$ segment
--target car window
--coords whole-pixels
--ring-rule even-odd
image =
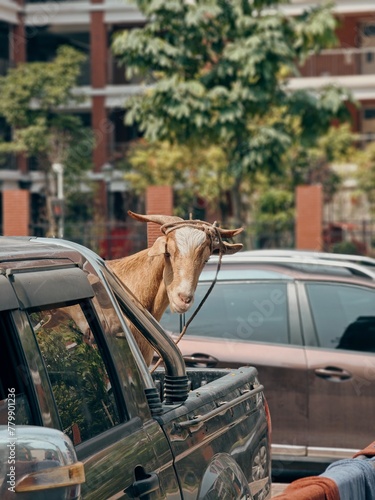
[[[228,266],[224,269],[220,269],[219,276],[222,281],[227,280],[264,280],[268,279],[281,280],[293,280],[293,277],[281,271],[274,271],[262,268],[258,269],[256,267],[235,269]],[[216,274],[216,267],[211,265],[207,265],[200,275],[200,281],[212,281]]]
[[[218,282],[201,309],[188,327],[186,335],[191,335],[240,340],[287,344],[289,343],[288,325],[287,288],[285,283],[227,282]],[[180,331],[179,315],[171,314],[169,308],[162,318],[161,323],[167,331],[176,333]],[[210,284],[199,284],[196,291],[193,310],[186,314],[186,322],[190,317],[203,298]]]
[[[306,287],[319,344],[322,347],[365,351],[370,352],[375,352],[375,290],[342,284],[308,283]]]
[[[25,376],[23,368],[23,364],[19,358],[15,344],[15,335],[8,335],[12,330],[11,324],[7,321],[6,314],[0,314],[0,329],[3,333],[2,338],[2,343],[0,351],[0,425],[8,425],[12,436],[12,428],[16,425],[30,425],[35,423],[32,417],[29,401],[29,394],[27,389],[28,383]]]
[[[61,307],[50,309],[38,309],[30,313],[30,321],[46,366],[61,421],[62,430],[69,435],[75,445],[95,436],[119,423],[119,416],[106,367],[92,331],[87,321],[84,311],[78,303],[67,307]]]

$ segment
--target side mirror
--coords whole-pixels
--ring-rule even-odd
[[[2,426],[0,428],[0,499],[17,498],[14,494],[20,493],[20,497],[27,500],[56,499],[79,499],[81,492],[81,485],[85,480],[84,467],[82,462],[78,462],[72,442],[66,435],[55,429],[33,426]]]

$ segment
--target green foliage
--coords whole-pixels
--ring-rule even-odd
[[[344,241],[342,242],[336,243],[332,245],[332,250],[330,250],[334,253],[344,254],[361,255],[361,253],[357,246],[354,242],[348,241]]]
[[[55,110],[60,106],[66,104],[70,101],[77,102],[77,98],[72,92],[80,72],[80,66],[85,58],[81,53],[70,47],[62,46],[58,51],[56,58],[50,62],[40,62],[24,63],[10,69],[7,75],[0,77],[0,88],[3,97],[0,103],[0,112],[11,125],[18,128],[26,127],[38,117]]]
[[[285,157],[284,163],[285,167],[285,178],[289,179],[288,184],[293,189],[300,184],[314,184],[318,183],[322,184],[325,200],[329,201],[339,188],[341,183],[341,179],[335,171],[331,168],[331,163],[336,163],[352,161],[355,149],[354,146],[356,135],[352,133],[348,124],[340,126],[331,126],[325,135],[319,136],[315,145],[308,147],[303,147],[303,142],[299,138],[299,127],[296,128],[296,136],[292,146]]]
[[[244,2],[240,1],[229,2],[222,0],[183,2],[177,1],[165,2],[138,2],[139,7],[144,9],[149,21],[144,28],[129,31],[117,36],[113,44],[114,52],[130,71],[148,72],[156,83],[144,94],[136,96],[127,103],[127,122],[139,124],[147,139],[176,141],[180,143],[194,141],[220,144],[224,141],[228,148],[229,159],[235,154],[243,161],[242,168],[244,172],[270,162],[268,154],[262,160],[257,152],[255,167],[251,153],[252,143],[247,147],[248,155],[242,153],[249,134],[248,125],[253,118],[264,116],[272,106],[287,105],[291,112],[299,113],[305,101],[305,119],[300,122],[312,140],[314,133],[327,127],[327,119],[343,114],[342,93],[332,88],[314,98],[300,91],[294,99],[286,93],[279,75],[286,66],[294,73],[298,72],[296,63],[308,52],[333,43],[335,21],[328,7],[313,9],[296,18],[288,18],[275,10],[265,12],[265,8],[278,5],[275,1]],[[284,135],[275,133],[272,138],[276,153],[282,154],[287,146]],[[266,154],[267,146],[260,150]]]
[[[327,15],[327,9],[331,10],[334,6],[334,2],[327,2],[324,8],[314,7],[300,16],[290,20],[291,23],[294,24],[293,29],[295,33],[295,37],[294,46],[303,61],[309,51],[318,52],[323,47],[332,47],[336,45],[337,41],[335,34],[336,22],[335,18],[331,15]]]
[[[355,156],[356,154],[355,142],[358,136],[352,132],[348,124],[345,124],[338,127],[330,127],[326,134],[320,137],[317,143],[317,149],[322,152],[323,152],[326,157],[328,162],[347,162]]]
[[[107,376],[105,367],[96,345],[90,346],[83,341],[83,334],[79,332],[71,319],[70,322],[62,322],[57,326],[48,329],[48,322],[37,331],[37,339],[51,380],[53,392],[58,407],[63,429],[71,435],[71,424],[74,423],[78,425],[82,439],[85,440],[96,435],[110,427],[104,407],[111,407],[111,400],[106,386]],[[33,322],[37,323],[41,319],[45,317],[45,313],[32,313],[31,317]]]
[[[64,181],[66,198],[79,187],[81,179],[86,171],[92,167],[92,152],[94,144],[94,135],[90,129],[84,127],[79,116],[60,111],[63,106],[82,103],[82,97],[74,92],[85,55],[71,47],[63,46],[58,49],[55,59],[49,62],[41,62],[23,63],[9,70],[8,75],[0,77],[0,92],[2,96],[0,103],[0,113],[12,129],[12,142],[0,142],[0,157],[10,153],[22,153],[37,160],[39,170],[48,174],[53,163],[62,163],[64,167]],[[46,174],[46,211],[44,215],[39,214],[40,220],[49,222],[49,235],[55,235],[56,229],[51,209],[51,197],[56,194]]]
[[[233,180],[227,170],[227,161],[225,153],[220,147],[210,146],[205,149],[174,145],[167,142],[147,143],[143,139],[132,144],[127,160],[128,164],[127,171],[124,175],[125,179],[138,194],[143,194],[148,185],[169,185],[174,187],[176,199],[175,198],[176,215],[184,216],[190,212],[197,197],[202,198],[209,204],[216,205],[221,203],[226,193],[233,185]]]
[[[367,147],[356,156],[356,162],[358,165],[358,171],[357,176],[358,184],[359,188],[363,190],[366,195],[369,202],[371,211],[374,213],[375,211],[375,143],[370,143]]]
[[[258,245],[262,247],[278,246],[282,245],[283,239],[288,238],[294,227],[294,196],[292,192],[281,187],[268,187],[268,189],[264,189],[259,192],[255,203],[254,220],[254,235],[258,241]]]
[[[61,46],[58,51],[55,59],[50,62],[40,62],[24,63],[9,70],[8,74],[0,77],[0,92],[2,96],[0,103],[0,113],[12,128],[14,138],[12,142],[0,143],[0,152],[23,152],[28,155],[37,157],[40,161],[40,167],[48,166],[53,162],[68,163],[74,155],[73,146],[76,152],[82,141],[87,143],[87,139],[90,134],[86,130],[84,138],[82,124],[78,117],[60,112],[59,107],[73,103],[77,104],[82,101],[82,97],[72,93],[80,73],[80,67],[85,59],[84,55],[71,47]],[[86,158],[90,156],[93,141],[91,137],[91,144],[89,154],[81,155],[80,160],[81,165],[87,166]]]
[[[302,171],[315,168],[316,162],[311,155],[311,150],[318,147],[319,138],[330,128],[333,118],[342,121],[349,120],[349,114],[344,102],[351,99],[350,93],[336,87],[293,92],[288,91],[288,77],[299,75],[299,65],[312,53],[335,45],[336,20],[332,13],[332,3],[309,9],[298,16],[288,17],[278,10],[279,0],[256,0],[249,2],[238,0],[198,0],[182,2],[178,0],[138,0],[137,5],[144,13],[148,21],[143,28],[121,32],[113,40],[113,52],[129,73],[143,75],[145,85],[141,93],[126,101],[126,124],[136,124],[147,140],[153,142],[166,141],[170,143],[190,146],[194,151],[214,145],[220,148],[226,157],[228,172],[232,179],[235,220],[243,219],[243,207],[247,205],[241,194],[253,190],[246,184],[254,182],[258,171],[279,179],[284,175],[283,186],[292,190],[293,179],[303,179]],[[327,145],[327,160],[332,154]]]
[[[299,136],[301,129],[298,118],[289,116],[287,126],[294,131],[293,142],[284,157],[280,168],[270,172],[266,171],[253,177],[253,187],[256,192],[251,198],[253,209],[255,234],[262,245],[274,245],[278,242],[280,246],[283,233],[291,232],[294,225],[294,195],[295,187],[300,184],[322,184],[325,202],[330,201],[341,185],[342,179],[331,166],[330,162],[344,162],[353,161],[355,136],[350,130],[349,126],[331,127],[325,135],[319,137],[316,147],[302,148]],[[278,120],[278,114],[283,110],[273,111],[271,123]]]
[[[294,221],[294,197],[292,193],[283,189],[277,188],[271,188],[260,194],[257,204],[255,218],[257,227],[260,232],[265,228],[278,232],[283,231],[290,228]]]

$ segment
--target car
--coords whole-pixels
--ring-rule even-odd
[[[178,345],[188,366],[236,367],[248,364],[255,366],[264,385],[272,420],[272,444],[273,476],[291,473],[313,474],[322,472],[328,464],[335,460],[352,456],[356,451],[374,440],[373,422],[375,415],[375,283],[361,266],[334,261],[328,262],[302,258],[252,257],[248,254],[241,256],[223,256],[215,285],[209,295],[204,298],[215,277],[219,264],[218,258],[211,258],[202,272],[197,289],[194,307],[183,319],[167,310],[160,323],[175,338],[203,301],[203,305],[191,322]]]
[[[239,252],[236,256],[240,257],[274,257],[278,258],[288,257],[300,259],[317,259],[331,261],[337,261],[342,263],[360,265],[365,267],[375,275],[375,259],[371,257],[361,255],[333,253],[328,252],[294,249],[263,249],[259,250],[251,250]]]

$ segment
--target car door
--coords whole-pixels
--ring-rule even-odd
[[[271,412],[273,452],[286,456],[306,453],[307,433],[307,387],[305,354],[301,341],[300,327],[294,283],[290,282],[274,281],[227,280],[217,282],[211,293],[198,313],[189,326],[187,332],[179,344],[187,364],[191,366],[228,367],[235,368],[246,365],[251,365],[257,368]],[[167,331],[177,333],[180,328],[178,315],[173,315],[168,311],[161,322]],[[199,283],[194,303],[199,304],[210,283]],[[185,317],[187,322],[195,310]]]
[[[374,440],[373,422],[375,418],[375,289],[370,287],[342,283],[310,282],[300,286],[301,305],[304,309],[303,318],[307,346],[306,353],[308,368],[309,408],[309,454],[313,456],[319,447],[327,448],[327,453],[339,457],[353,454],[351,450],[359,450]]]
[[[21,290],[26,308],[22,311],[13,311],[13,320],[20,337],[26,357],[27,370],[31,373],[43,426],[59,428],[70,437],[75,447],[78,458],[84,463],[86,480],[82,487],[82,499],[132,498],[145,494],[149,498],[179,498],[179,490],[174,471],[172,457],[168,442],[160,426],[150,413],[143,389],[143,383],[128,345],[124,328],[99,280],[93,275],[91,281],[95,286],[95,293],[82,270],[75,269],[73,279],[64,278],[64,270],[44,271],[37,277],[24,276],[20,273],[14,278],[16,291]]]

